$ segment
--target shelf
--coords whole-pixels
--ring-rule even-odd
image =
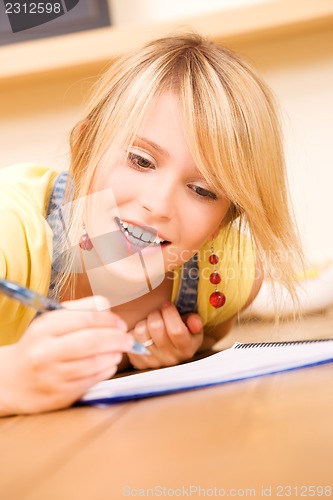
[[[0,85],[23,85],[31,78],[40,80],[61,77],[72,72],[79,72],[90,76],[101,69],[116,56],[125,51],[130,50],[152,38],[184,29],[192,29],[226,45],[237,46],[251,42],[287,36],[333,27],[333,0],[273,0],[268,2],[245,6],[204,15],[155,24],[116,26],[78,33],[22,43],[0,46]]]

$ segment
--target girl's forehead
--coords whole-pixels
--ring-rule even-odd
[[[182,119],[182,115],[181,110],[182,109],[179,96],[175,93],[170,91],[166,91],[162,93],[153,97],[151,101],[148,105],[146,112],[144,114],[143,121],[141,125],[143,125],[150,120],[154,120],[158,119],[162,120],[166,118],[166,117],[170,119],[170,115],[171,115],[178,120]]]
[[[164,93],[156,98],[152,101],[137,128],[135,134],[137,138],[145,138],[157,145],[164,146],[158,143],[163,137],[166,141],[170,140],[178,142],[185,140],[184,127],[185,125],[181,107],[177,96],[170,93]]]

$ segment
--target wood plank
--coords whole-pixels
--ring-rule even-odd
[[[106,429],[110,427],[129,409],[129,405],[120,405],[104,409],[91,407],[87,408],[74,408],[66,410],[37,415],[0,418],[0,447],[1,451],[0,458],[0,499],[24,499],[26,492],[60,467],[64,462],[68,461],[92,441],[104,433]]]
[[[285,319],[276,324],[271,321],[248,320],[239,322],[227,335],[216,344],[215,349],[219,351],[230,347],[236,342],[269,342],[295,340],[328,339],[333,339],[333,310],[332,308],[317,314],[306,315],[298,320]]]
[[[192,485],[208,489],[215,486],[226,489],[253,489],[259,494],[263,486],[274,488],[272,498],[278,497],[274,493],[278,485],[289,486],[332,485],[333,439],[331,429],[333,406],[331,383],[333,372],[332,364],[242,381],[211,388],[150,399],[134,403],[126,413],[112,425],[58,468],[51,471],[25,493],[25,500],[71,500],[76,497],[85,500],[98,500],[124,497],[132,488],[138,497],[140,489],[155,491],[159,486],[166,489],[188,488]],[[296,498],[300,495],[290,494],[289,498]]]

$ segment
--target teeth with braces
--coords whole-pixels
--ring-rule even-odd
[[[134,227],[134,226],[127,223],[118,218],[119,223],[124,230],[125,234],[128,235],[130,234],[128,230],[129,227]],[[160,238],[156,235],[154,239],[150,241],[145,242],[145,243],[158,244],[162,243],[167,240]]]

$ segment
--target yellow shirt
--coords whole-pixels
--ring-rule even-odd
[[[31,164],[22,164],[0,170],[0,276],[19,283],[47,296],[50,282],[52,255],[52,232],[45,219],[47,207],[53,183],[59,172]],[[209,298],[214,289],[208,278],[214,267],[208,262],[210,252],[210,242],[200,249],[198,261],[200,279],[198,285],[198,312],[205,325],[214,325],[222,323],[236,314],[246,303],[252,287],[255,275],[255,254],[250,239],[240,233],[233,226],[230,230],[222,229],[214,242],[215,251],[220,258],[217,269],[223,279],[217,288],[226,295],[226,304],[217,310],[210,305]],[[16,301],[0,294],[0,345],[12,343],[19,339],[35,315],[35,311],[22,305]],[[176,302],[180,281],[181,269],[176,269],[171,301]]]
[[[57,173],[46,168],[30,164],[22,164],[0,169],[0,276],[19,283],[43,294],[47,294],[50,280],[52,241],[52,233],[45,219],[47,205],[53,181]],[[22,305],[17,301],[0,294],[0,345],[12,343],[18,340],[35,315],[35,311]]]

